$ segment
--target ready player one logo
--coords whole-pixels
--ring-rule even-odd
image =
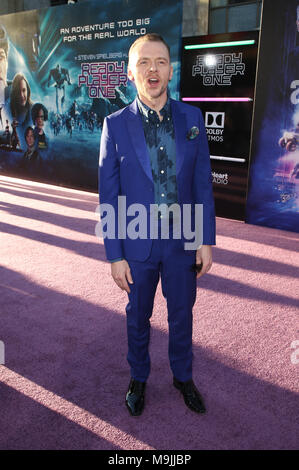
[[[196,56],[195,64],[192,67],[192,76],[195,77],[199,74],[203,79],[203,86],[213,86],[217,85],[222,86],[231,86],[231,77],[238,75],[244,75],[245,69],[245,63],[242,62],[242,52],[237,53],[230,53],[211,55],[200,55]]]
[[[122,85],[126,87],[128,78],[125,72],[125,62],[109,61],[110,62],[82,63],[81,66],[81,73],[78,77],[78,86],[86,85],[88,88],[88,94],[89,98],[101,98],[99,97],[114,99],[116,98],[115,88]]]
[[[223,142],[223,137],[225,118],[225,113],[223,112],[206,112],[205,115],[205,126],[209,141],[219,142]]]

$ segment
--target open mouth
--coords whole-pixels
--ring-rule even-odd
[[[148,81],[149,85],[152,86],[157,86],[159,83],[159,79],[155,78],[149,78]]]

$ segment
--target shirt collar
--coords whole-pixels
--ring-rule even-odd
[[[156,111],[152,109],[141,101],[141,100],[138,95],[137,98],[137,104],[140,112],[144,117],[148,119],[152,116],[158,118],[157,113]],[[160,111],[160,113],[163,117],[163,119],[168,118],[166,117],[171,117],[171,112],[170,99],[168,95],[167,100],[167,101],[164,106]]]

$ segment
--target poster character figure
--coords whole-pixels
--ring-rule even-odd
[[[5,141],[6,145],[10,146],[10,137],[11,137],[9,125],[9,122],[6,118],[6,123],[4,135],[5,137]]]
[[[15,119],[14,118],[11,124],[12,130],[11,139],[11,146],[13,150],[16,150],[18,146],[19,148],[20,146],[20,142],[19,137],[17,132],[17,128],[19,124],[17,120]]]
[[[298,161],[299,153],[298,155],[299,143],[299,122],[298,120],[296,127],[288,131],[284,132],[282,137],[279,139],[278,143],[281,148],[285,149],[286,154],[278,160],[276,172],[275,176],[279,175],[287,178],[295,183],[298,178],[299,178],[298,173],[299,164]]]
[[[77,101],[75,100],[74,100],[71,106],[69,114],[74,120],[76,125],[78,125],[79,117],[80,114]]]
[[[23,155],[19,165],[21,169],[31,172],[40,171],[42,166],[42,160],[37,148],[36,149],[34,131],[32,127],[28,126],[25,131],[24,137],[26,142],[27,148]]]
[[[11,143],[11,136],[9,123],[8,119],[6,119],[6,123],[4,131],[0,136],[0,144],[2,147],[0,148],[3,148],[10,147]]]
[[[299,161],[295,166],[291,175],[291,177],[295,179],[299,179]]]
[[[279,139],[279,145],[283,148],[285,148],[287,152],[292,152],[296,151],[299,145],[299,122],[297,122],[296,128],[289,131],[284,132],[283,136]]]
[[[69,115],[68,115],[65,122],[67,131],[70,136],[71,137],[72,137],[72,133],[74,125],[74,119]]]
[[[89,128],[91,131],[93,133],[95,125],[95,114],[91,111],[89,115]]]
[[[33,106],[31,111],[32,119],[35,125],[34,130],[34,134],[36,142],[36,146],[39,151],[47,149],[48,145],[48,140],[44,131],[44,124],[48,119],[48,110],[43,104],[39,103],[35,103]]]
[[[22,73],[18,73],[14,76],[11,87],[10,100],[10,108],[12,116],[19,122],[19,126],[24,129],[32,124],[31,109],[33,104],[30,97],[31,93],[30,87],[28,81]]]
[[[54,126],[53,124],[54,131],[54,135],[58,136],[62,128],[62,118],[57,112],[54,118]]]
[[[1,111],[4,106],[7,102],[9,98],[11,82],[7,80],[8,58],[8,39],[7,35],[6,30],[3,25],[0,24],[0,101]]]
[[[61,108],[61,113],[63,113],[63,109],[65,98],[65,82],[69,85],[71,85],[71,82],[68,70],[64,68],[61,67],[60,64],[57,64],[56,68],[51,69],[48,78],[48,88],[50,85],[51,79],[52,77],[54,81],[54,85],[56,89],[56,103],[57,113],[60,113],[59,108],[59,96],[62,92],[62,96],[60,100]]]

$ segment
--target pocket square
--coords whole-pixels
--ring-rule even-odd
[[[189,132],[187,134],[187,139],[190,140],[194,139],[199,135],[199,131],[198,127],[194,126],[189,130]]]

